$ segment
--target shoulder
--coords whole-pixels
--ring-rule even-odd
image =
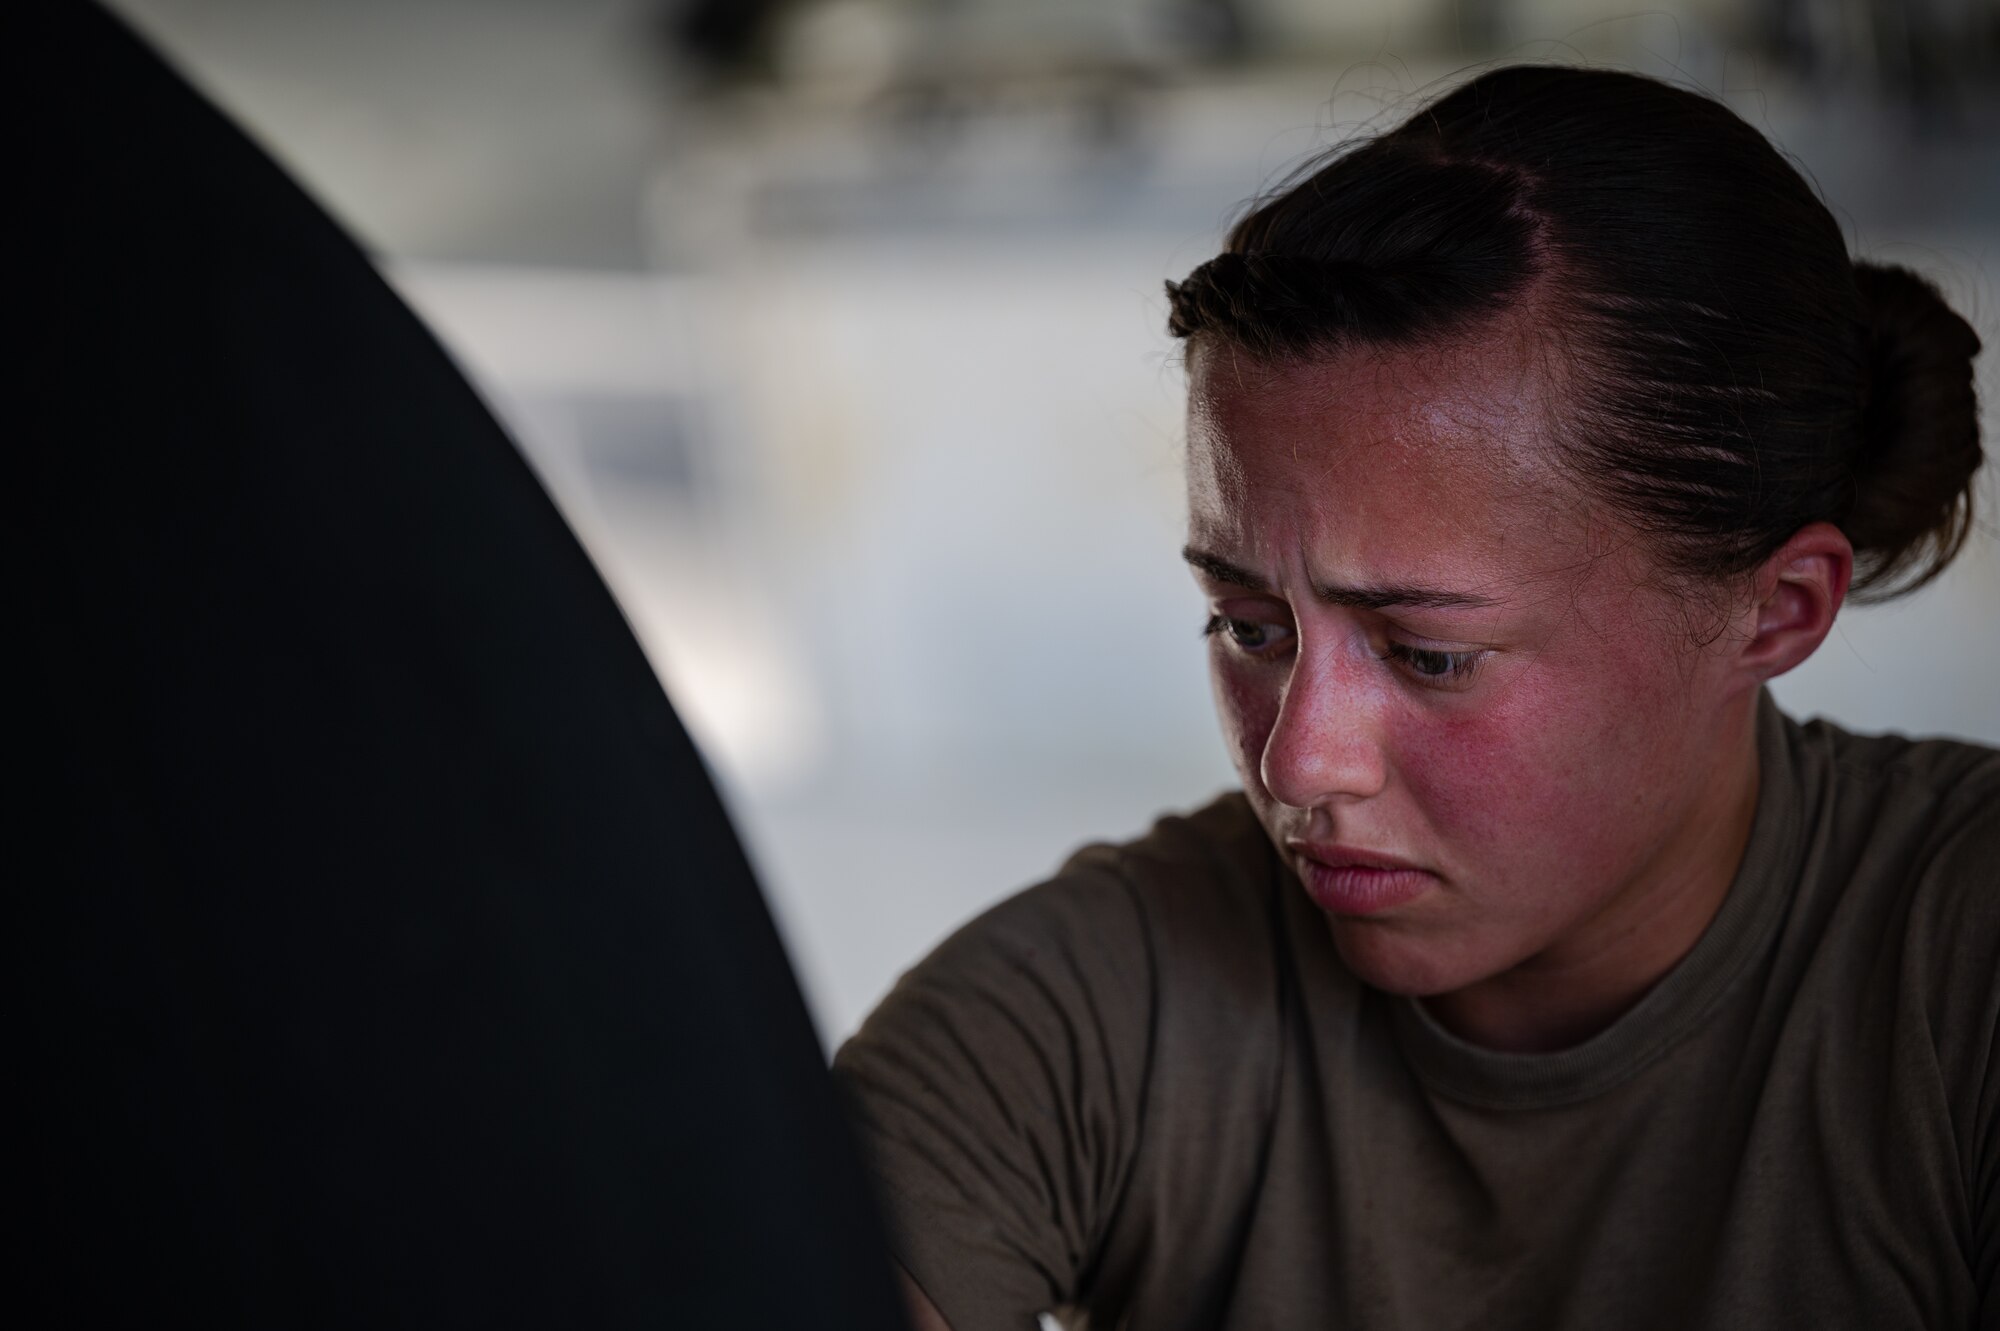
[[[1850,732],[1820,718],[1803,724],[1787,723],[1788,737],[1800,773],[1806,820],[1816,845],[1833,863],[1850,867],[1855,874],[1905,888],[1921,880],[1963,892],[1974,903],[1999,904],[2000,857],[2000,749],[1948,739],[1914,739],[1896,734],[1865,735]]]
[[[2000,931],[2000,749],[1947,739],[1914,739],[1895,734],[1861,735],[1818,719],[1793,728],[1793,743],[1807,774],[1808,816],[1815,838],[1858,881],[1871,881],[1902,897],[1914,893],[1962,925],[1984,920],[1988,937]]]
[[[1806,722],[1789,724],[1792,744],[1809,769],[1825,773],[1847,798],[1863,798],[1877,804],[1885,817],[1912,828],[1939,822],[1991,820],[2000,809],[2000,748],[1944,738],[1912,738],[1897,733],[1867,734],[1852,732],[1820,717]]]
[[[993,906],[949,936],[902,978],[836,1057],[836,1071],[852,1083],[917,1077],[931,1093],[947,1068],[964,1066],[968,1100],[991,1095],[996,1079],[1012,1080],[1019,1103],[1107,1097],[1122,1118],[1134,1112],[1159,1068],[1182,1070],[1268,1042],[1243,1038],[1276,1013],[1282,988],[1276,969],[1276,857],[1243,796],[1232,793],[1190,814],[1164,817],[1143,837],[1121,844],[1092,844],[1073,854],[1054,876]]]
[[[1237,1009],[1227,995],[1276,988],[1270,973],[1269,875],[1275,860],[1244,800],[1232,795],[1189,815],[1164,818],[1137,841],[1085,847],[1048,880],[994,906],[954,933],[902,978],[835,1058],[834,1072],[866,1148],[904,1267],[956,1326],[1018,1325],[1038,1309],[1073,1300],[1140,1170],[1141,1141],[1167,1095],[1155,1084],[1164,1066],[1180,1077],[1193,1055],[1258,1045],[1229,1024],[1191,1015]],[[1218,1078],[1215,1084],[1246,1095],[1246,1079]]]
[[[1260,875],[1272,857],[1267,837],[1243,793],[1232,790],[1189,813],[1165,815],[1141,838],[1122,843],[1093,843],[1077,851],[1064,866],[1064,871],[1102,867],[1139,880],[1170,879],[1189,880],[1206,878],[1219,885],[1225,880],[1239,880],[1246,871]]]
[[[1131,1022],[1151,1025],[1155,1001],[1185,982],[1199,981],[1211,1009],[1232,992],[1253,1003],[1268,996],[1274,981],[1270,971],[1276,915],[1273,902],[1278,860],[1244,796],[1232,791],[1191,812],[1163,816],[1143,835],[1127,842],[1088,844],[1071,855],[1051,878],[1003,900],[957,930],[899,984],[899,989],[944,984],[961,989],[968,976],[983,975],[1004,989],[1026,987],[1124,1013]]]
[[[1878,1005],[1889,1001],[1882,984],[1894,985],[1903,1010],[1928,1039],[1961,1112],[1963,1134],[1977,1121],[1993,1131],[1995,1029],[2000,1021],[2000,824],[2000,750],[1958,741],[1854,734],[1817,719],[1791,731],[1806,777],[1808,850],[1810,889],[1828,898],[1838,942],[1857,990]]]
[[[1912,737],[1899,733],[1866,733],[1851,731],[1821,716],[1790,723],[1798,743],[1818,748],[1828,759],[1853,770],[1898,775],[1914,775],[1921,779],[1993,781],[2000,778],[2000,749],[1974,742],[1945,738]]]
[[[1090,845],[1073,855],[1054,879],[1028,895],[1059,900],[1105,891],[1115,884],[1127,899],[1131,920],[1144,942],[1160,1001],[1173,1008],[1176,995],[1200,993],[1199,1011],[1219,1023],[1268,1009],[1276,997],[1281,863],[1243,794],[1230,793],[1191,813],[1161,818],[1145,836],[1127,843]]]
[[[1879,881],[1896,893],[1901,914],[1873,954],[1878,967],[1860,976],[1860,989],[1876,1003],[1886,1001],[1877,977],[1899,988],[1895,1080],[1926,1085],[1919,1068],[1935,1068],[1937,1102],[1947,1113],[1966,1198],[1977,1199],[1970,1221],[1989,1285],[2000,1270],[2000,1048],[2000,750],[1947,741],[1840,735],[1824,738],[1837,756],[1843,781],[1870,793],[1864,804],[1875,825],[1857,869],[1857,882]]]
[[[1053,880],[1036,891],[1058,895],[1083,889],[1084,884],[1116,882],[1122,886],[1154,927],[1171,933],[1217,925],[1231,932],[1246,924],[1266,928],[1268,897],[1279,864],[1267,836],[1241,792],[1231,792],[1188,814],[1163,816],[1142,838],[1120,844],[1094,843],[1074,853]]]

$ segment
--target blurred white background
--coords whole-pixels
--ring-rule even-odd
[[[682,0],[119,0],[115,3],[361,236],[508,423],[606,576],[725,786],[829,1046],[946,930],[1094,838],[1122,838],[1233,783],[1214,729],[1197,635],[1201,606],[1180,563],[1180,376],[1160,287],[1212,254],[1236,207],[1307,154],[1386,117],[1455,72],[1491,59],[1585,59],[1686,80],[1720,95],[1807,167],[1865,255],[1907,263],[1937,278],[1991,346],[2000,346],[2000,20],[1987,0],[1668,3],[1634,15],[1580,0]],[[1950,575],[1910,601],[1845,613],[1834,640],[1776,690],[1788,709],[1859,727],[2000,741],[2000,483],[1987,474],[1982,529]],[[2000,352],[1980,367],[1989,419],[2000,392]]]

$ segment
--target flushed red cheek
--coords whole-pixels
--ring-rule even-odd
[[[1217,658],[1211,664],[1211,679],[1221,724],[1232,756],[1247,787],[1261,796],[1260,768],[1266,743],[1277,721],[1281,697],[1275,673],[1240,662]]]
[[[1555,777],[1553,757],[1533,726],[1524,728],[1517,717],[1469,710],[1457,713],[1437,713],[1410,718],[1397,728],[1398,774],[1432,833],[1458,854],[1453,859],[1493,857],[1529,827],[1553,836],[1563,817],[1564,793]]]
[[[1403,777],[1434,833],[1463,868],[1479,870],[1495,888],[1504,883],[1545,891],[1548,875],[1569,878],[1610,870],[1620,855],[1622,808],[1636,776],[1627,768],[1643,747],[1622,722],[1614,699],[1592,700],[1568,688],[1554,698],[1518,693],[1504,705],[1438,714],[1404,728],[1398,739]]]

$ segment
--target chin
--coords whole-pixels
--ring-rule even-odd
[[[1486,978],[1498,968],[1483,969],[1476,960],[1457,954],[1440,939],[1412,933],[1386,921],[1332,920],[1332,934],[1341,959],[1356,977],[1377,990],[1404,997],[1425,998],[1450,993]]]

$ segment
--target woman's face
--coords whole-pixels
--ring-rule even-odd
[[[1724,856],[1743,785],[1717,777],[1743,753],[1754,686],[1729,668],[1727,654],[1693,645],[1688,606],[1656,572],[1647,550],[1548,466],[1542,443],[1547,406],[1530,336],[1453,347],[1343,352],[1293,367],[1262,365],[1223,346],[1197,345],[1190,367],[1188,558],[1209,601],[1211,679],[1226,736],[1257,815],[1330,921],[1340,953],[1364,980],[1393,992],[1433,996],[1530,970],[1583,974],[1677,911]]]

